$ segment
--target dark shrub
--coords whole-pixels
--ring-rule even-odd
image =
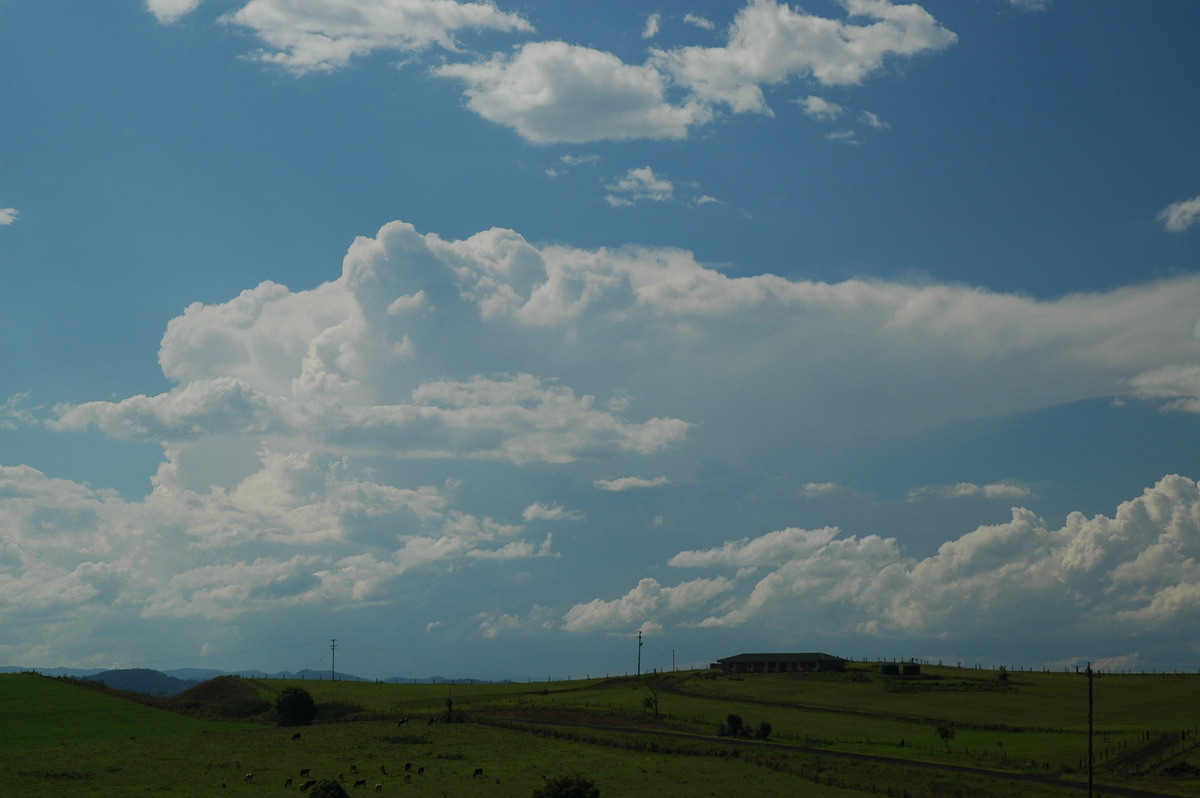
[[[580,775],[562,775],[549,778],[543,787],[537,790],[532,794],[532,798],[599,798],[601,792],[590,781]]]
[[[754,733],[755,738],[763,740],[768,739],[773,730],[773,728],[770,723],[765,720],[759,723]]]
[[[307,725],[312,722],[316,714],[316,706],[310,694],[301,688],[295,687],[288,687],[279,693],[276,704],[279,725],[286,726]]]
[[[342,786],[338,782],[331,780],[321,780],[313,787],[309,793],[310,798],[350,798],[348,794]]]

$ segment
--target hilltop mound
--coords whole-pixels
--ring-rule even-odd
[[[199,684],[179,694],[170,700],[170,705],[188,713],[228,719],[246,719],[264,714],[272,709],[272,705],[247,681],[235,676],[220,676]]]

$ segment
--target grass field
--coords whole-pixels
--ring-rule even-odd
[[[348,792],[357,777],[392,794],[528,798],[551,775],[580,772],[600,787],[603,795],[712,796],[746,793],[757,795],[1044,796],[1087,794],[1062,784],[1086,780],[1087,730],[1086,678],[1077,674],[1015,673],[1002,682],[995,672],[925,667],[923,679],[889,679],[867,665],[854,665],[848,674],[809,676],[774,674],[733,678],[700,672],[564,682],[490,685],[404,685],[326,681],[238,680],[237,689],[271,704],[284,687],[302,686],[318,704],[317,724],[299,729],[277,727],[268,713],[236,723],[217,720],[194,701],[191,716],[145,705],[69,683],[30,674],[0,676],[0,778],[27,788],[14,793],[43,796],[283,794],[284,781],[308,767],[314,778],[345,776]],[[1110,675],[1095,679],[1096,783],[1168,795],[1200,797],[1195,728],[1200,701],[1200,675]],[[773,730],[767,740],[732,741],[715,733],[730,714],[740,715],[751,729],[766,720]],[[455,722],[445,722],[450,702]]]

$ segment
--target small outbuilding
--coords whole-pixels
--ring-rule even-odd
[[[794,673],[845,672],[847,662],[841,658],[822,653],[745,653],[717,660],[711,667],[727,673]]]

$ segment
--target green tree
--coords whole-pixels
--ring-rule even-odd
[[[549,778],[543,786],[532,794],[532,798],[599,798],[601,792],[589,780],[580,775],[562,775]]]
[[[647,688],[651,694],[643,699],[643,705],[647,710],[651,710],[656,717],[660,714],[659,709],[659,695],[662,685],[647,682]]]
[[[947,752],[950,752],[950,743],[954,738],[956,733],[953,727],[948,724],[941,724],[937,727],[936,732],[937,736],[942,739],[946,746]]]
[[[755,733],[754,735],[756,739],[764,740],[768,739],[774,729],[769,722],[765,720],[761,721],[755,729]]]
[[[734,737],[738,737],[744,735],[744,722],[740,715],[734,714],[728,714],[726,721],[726,725],[729,735]]]
[[[316,706],[310,694],[301,688],[295,687],[289,687],[281,691],[276,701],[276,708],[279,726],[287,726],[306,725],[311,724],[316,714]]]

